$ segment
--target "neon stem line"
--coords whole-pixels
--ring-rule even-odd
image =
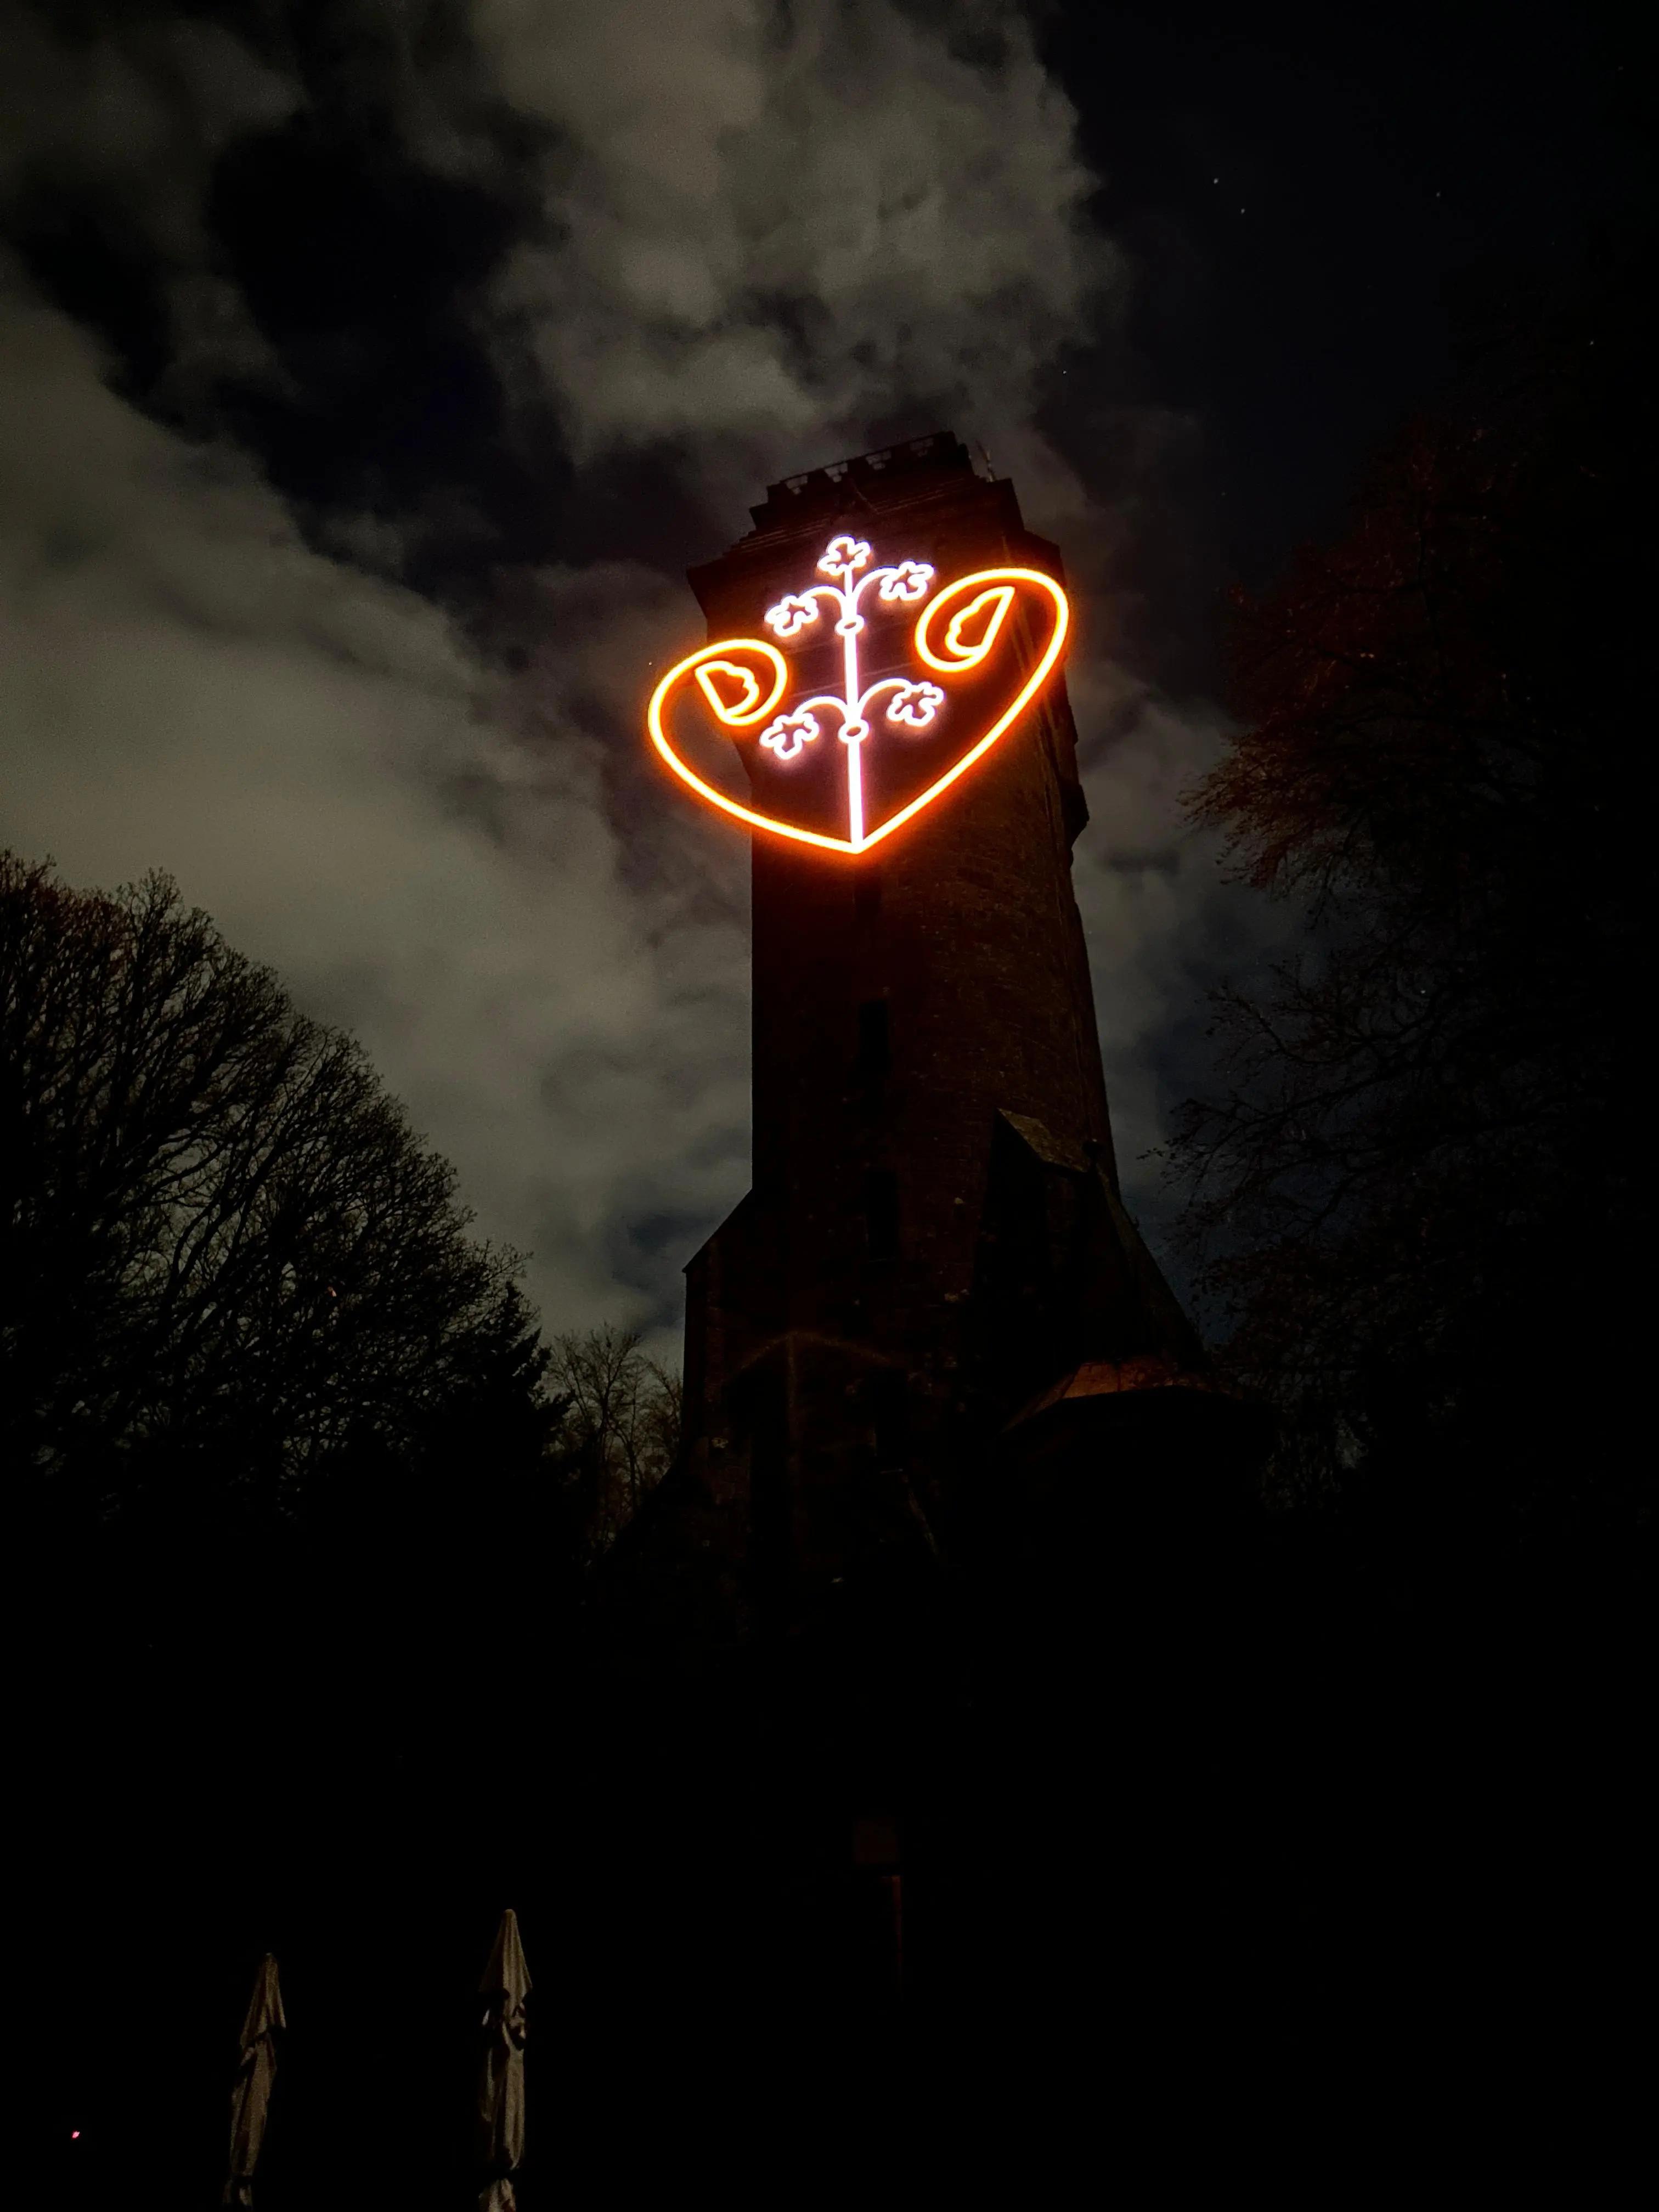
[[[809,700],[762,735],[761,744],[773,746],[781,758],[794,758],[806,741],[818,734],[809,711],[819,703],[837,709],[841,717],[840,739],[847,747],[847,839],[837,842],[843,849],[857,853],[867,844],[860,746],[871,734],[865,712],[870,700],[888,690],[930,698],[921,716],[908,710],[896,718],[923,727],[944,697],[934,687],[916,687],[900,678],[883,679],[861,696],[859,639],[866,625],[859,610],[863,593],[874,584],[884,599],[910,605],[925,595],[934,573],[931,566],[906,560],[896,568],[884,565],[859,578],[858,571],[870,558],[869,545],[837,533],[817,565],[820,572],[838,580],[809,586],[802,594],[787,593],[765,617],[780,636],[789,636],[818,616],[815,602],[823,600],[839,610],[836,627],[843,647],[843,692],[840,700]],[[793,742],[785,745],[786,732],[795,732]]]
[[[862,849],[865,837],[864,812],[861,767],[861,738],[848,740],[848,793],[849,842],[854,849]]]
[[[863,625],[857,611],[857,593],[854,586],[854,570],[849,567],[840,571],[846,585],[841,597],[847,631],[843,637],[844,718],[841,736],[848,753],[847,775],[849,842],[857,849],[864,842],[864,813],[860,746],[865,726],[860,714],[858,635]]]

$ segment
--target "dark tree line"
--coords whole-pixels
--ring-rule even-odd
[[[272,975],[238,954],[160,877],[112,896],[72,891],[47,867],[0,855],[0,1443],[27,1510],[56,1521],[195,1522],[217,1516],[326,1522],[367,1497],[377,1510],[464,1521],[483,1497],[537,1505],[541,1536],[578,1561],[605,1544],[672,1458],[677,1441],[673,1384],[613,1328],[543,1342],[520,1287],[518,1256],[473,1241],[449,1164],[419,1141],[353,1041],[299,1016]]]
[[[609,1325],[554,1339],[547,1373],[564,1407],[565,1447],[578,1492],[586,1557],[592,1560],[606,1551],[675,1460],[680,1440],[682,1408],[680,1376],[642,1353],[637,1334]]]
[[[0,1451],[13,1547],[10,1614],[18,1659],[12,1768],[29,1822],[36,1922],[63,1930],[64,1952],[24,1981],[64,1996],[134,1959],[147,1985],[146,2031],[168,2055],[162,2073],[95,2066],[99,2109],[137,2143],[197,2139],[216,2156],[245,1954],[274,1948],[324,1978],[365,1928],[392,2015],[426,1999],[428,1946],[524,1893],[561,1825],[593,1699],[580,1629],[590,1569],[677,1449],[674,1389],[627,1332],[603,1328],[543,1339],[519,1285],[517,1256],[474,1241],[449,1165],[419,1139],[355,1043],[301,1017],[271,975],[239,956],[161,878],[109,895],[70,889],[50,868],[0,854]],[[420,2097],[394,2078],[410,2054],[391,2037],[383,2094]],[[336,2002],[307,2006],[314,2049]],[[429,2056],[435,2091],[453,2086],[442,2052]],[[469,1934],[459,1987],[477,1976]]]
[[[546,1362],[525,1313],[511,1258],[470,1243],[447,1164],[419,1146],[353,1042],[295,1016],[271,975],[240,957],[159,878],[112,898],[72,893],[43,869],[6,859],[0,876],[4,1087],[0,1096],[0,1336],[5,1429],[15,1462],[39,1485],[94,1508],[186,1483],[192,1465],[277,1499],[354,1450],[407,1453],[443,1407],[492,1392],[535,1403]]]
[[[1263,1990],[1291,1991],[1279,2030],[1303,2081],[1327,2080],[1334,2105],[1362,2077],[1404,2110],[1435,2075],[1478,2100],[1481,2074],[1559,2110],[1620,2080],[1623,2020],[1649,1966],[1638,1928],[1651,1856],[1651,1453],[1644,1402],[1653,1224],[1649,1154],[1651,797],[1647,536],[1653,507],[1649,257],[1618,252],[1553,296],[1482,308],[1449,386],[1376,459],[1345,527],[1299,553],[1276,586],[1236,605],[1231,640],[1237,736],[1193,801],[1243,875],[1287,908],[1279,955],[1218,995],[1224,1077],[1178,1123],[1170,1158],[1213,1334],[1231,1367],[1279,1415],[1269,1511],[1251,1521],[1226,1671],[1241,1702],[1232,1790],[1218,1794],[1217,1841],[1247,1872],[1233,1907],[1268,1933],[1244,2009],[1255,2035]]]
[[[1407,428],[1376,465],[1342,536],[1304,551],[1276,588],[1237,606],[1232,648],[1240,734],[1194,797],[1196,818],[1222,831],[1247,878],[1299,910],[1292,950],[1269,973],[1219,995],[1230,1085],[1188,1108],[1172,1152],[1208,1290],[1230,1322],[1233,1363],[1281,1408],[1280,1480],[1293,1492],[1380,1491],[1474,1506],[1628,1513],[1645,1474],[1636,1420],[1652,1221],[1648,1146],[1651,704],[1647,538],[1653,501],[1647,283],[1615,264],[1549,307],[1488,325],[1445,402]]]

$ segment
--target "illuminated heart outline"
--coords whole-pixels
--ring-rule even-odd
[[[758,654],[772,665],[775,684],[764,698],[750,672],[728,665],[728,670],[755,681],[756,701],[738,712],[721,705],[711,686],[699,678],[699,688],[719,720],[732,730],[750,728],[770,714],[788,686],[788,671],[781,654],[769,641],[739,638],[712,642],[683,659],[659,682],[647,708],[647,725],[653,746],[674,774],[708,803],[756,830],[852,857],[866,852],[914,818],[982,760],[1036,697],[1060,659],[1070,624],[1067,596],[1053,578],[1036,569],[1009,567],[975,572],[949,585],[928,603],[917,620],[913,642],[917,657],[927,666],[945,675],[966,673],[984,660],[1000,635],[1019,583],[1034,585],[1048,594],[1055,613],[1052,637],[1014,698],[989,729],[927,789],[866,835],[840,839],[792,824],[745,806],[704,781],[676,751],[663,726],[661,710],[680,679],[739,651]],[[976,589],[1001,600],[977,645],[965,649],[960,645],[960,628],[975,612],[977,602],[960,607],[945,629],[945,657],[934,649],[931,635],[942,610]]]

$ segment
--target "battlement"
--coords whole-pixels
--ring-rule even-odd
[[[952,432],[942,430],[797,474],[769,486],[765,501],[750,508],[758,533],[787,529],[842,512],[850,500],[878,507],[914,494],[925,478],[981,475],[967,447]]]

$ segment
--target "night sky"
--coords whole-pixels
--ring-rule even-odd
[[[1647,58],[1595,10],[1146,9],[684,0],[257,0],[202,6],[0,3],[0,840],[105,885],[163,866],[242,949],[273,963],[306,1009],[356,1030],[421,1128],[453,1158],[482,1230],[533,1252],[530,1287],[550,1327],[623,1321],[673,1346],[682,1263],[748,1183],[746,858],[741,837],[690,808],[651,768],[639,730],[653,670],[701,639],[683,570],[731,542],[767,481],[942,424],[982,447],[1066,555],[1081,616],[1071,677],[1094,820],[1077,857],[1115,1109],[1133,1195],[1156,1214],[1154,1146],[1170,1103],[1203,1074],[1203,988],[1269,940],[1274,926],[1181,825],[1178,800],[1219,742],[1220,617],[1228,586],[1265,584],[1297,540],[1334,526],[1375,443],[1450,374],[1460,325],[1486,296],[1540,283],[1643,199]]]

